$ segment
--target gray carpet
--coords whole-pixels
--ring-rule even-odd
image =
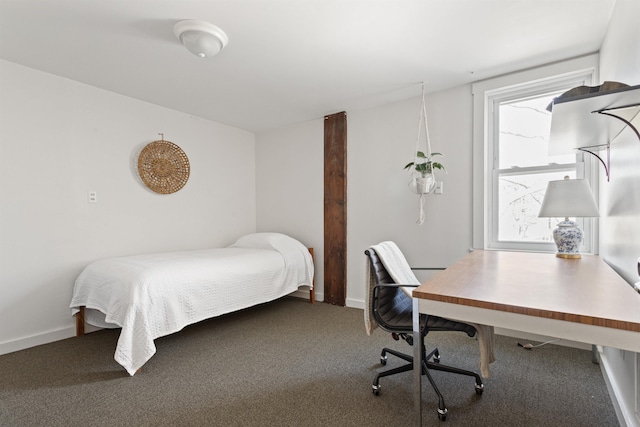
[[[377,370],[383,369],[379,363],[379,352],[384,345],[411,352],[405,342],[394,342],[388,334],[378,330],[369,338],[364,331],[363,311],[320,303],[312,305],[302,299],[286,298],[277,301],[187,327],[179,333],[156,340],[157,353],[136,376],[130,377],[112,358],[119,330],[106,330],[0,356],[0,426],[408,426],[414,425],[411,372],[381,379],[381,396],[372,395],[371,382]],[[433,375],[445,397],[450,416],[443,426],[618,426],[615,414],[598,366],[591,363],[591,352],[550,345],[527,351],[517,346],[514,338],[497,337],[496,359],[482,397],[474,393],[474,379],[437,372]],[[437,343],[444,363],[476,370],[478,350],[477,342],[461,333],[432,333],[427,338],[429,343]],[[440,425],[436,414],[437,400],[426,379],[423,383],[423,425]],[[400,364],[390,356],[386,369]]]

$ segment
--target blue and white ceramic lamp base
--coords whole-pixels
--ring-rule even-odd
[[[559,223],[557,228],[553,232],[553,237],[557,247],[557,251],[556,256],[562,258],[570,258],[574,259],[581,258],[579,250],[580,245],[583,239],[583,232],[574,221],[566,220]]]

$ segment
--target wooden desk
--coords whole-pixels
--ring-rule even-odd
[[[414,328],[415,342],[419,342],[418,322],[419,312],[465,321],[626,350],[640,352],[640,295],[598,256],[583,255],[581,259],[561,259],[552,254],[476,250],[444,271],[440,272],[413,291],[414,303]],[[414,406],[421,426],[421,371],[419,365],[414,370]],[[414,364],[420,364],[419,346],[414,346]]]

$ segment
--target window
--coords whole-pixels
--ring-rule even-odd
[[[591,178],[592,159],[585,159],[582,152],[560,156],[548,156],[549,134],[552,115],[546,108],[553,98],[575,86],[591,84],[594,73],[593,68],[581,71],[535,79],[527,80],[527,73],[521,73],[519,82],[504,84],[500,78],[474,86],[474,106],[477,120],[479,115],[478,106],[482,106],[482,123],[474,123],[474,165],[482,165],[481,173],[474,173],[474,179],[481,179],[483,184],[474,186],[474,248],[540,251],[556,251],[551,232],[563,218],[537,218],[547,184],[551,180],[559,180],[566,176],[573,178]],[[595,252],[595,236],[592,219],[577,219],[585,234],[582,252]],[[484,158],[479,159],[480,152]]]
[[[561,179],[566,175],[572,178],[576,178],[577,162],[577,154],[549,157],[547,153],[548,149],[551,113],[545,108],[554,98],[571,87],[554,92],[531,95],[530,88],[523,94],[516,90],[516,94],[500,95],[492,99],[492,110],[494,126],[490,141],[493,145],[491,165],[493,179],[490,185],[492,222],[489,227],[490,233],[487,247],[505,249],[530,249],[553,250],[552,231],[559,219],[537,217],[548,181]]]

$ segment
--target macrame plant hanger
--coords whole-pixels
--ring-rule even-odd
[[[424,83],[422,83],[422,101],[420,110],[416,146],[414,152],[414,167],[410,168],[412,178],[409,184],[411,189],[419,195],[419,216],[416,224],[423,225],[425,218],[424,206],[425,200],[425,194],[428,194],[435,189],[435,181],[432,169],[424,175],[416,169],[416,165],[427,160],[430,160],[432,153],[431,149],[426,110]],[[424,123],[425,149],[423,152],[427,158],[418,157],[418,153],[420,152],[421,132]]]

